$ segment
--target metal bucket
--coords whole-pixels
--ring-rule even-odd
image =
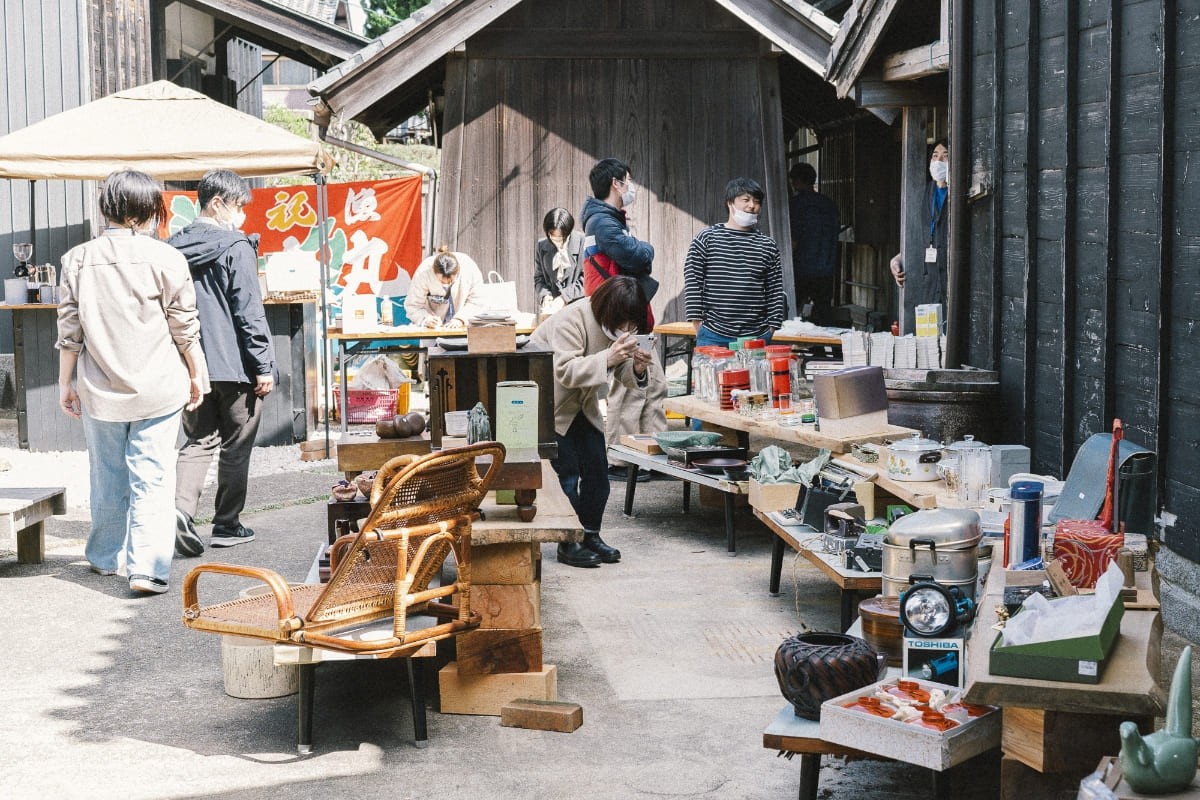
[[[888,423],[920,430],[926,437],[943,442],[957,441],[967,434],[973,434],[978,440],[989,443],[1006,440],[998,375],[996,371],[973,369],[947,370],[892,370],[885,370],[885,384],[889,401]]]

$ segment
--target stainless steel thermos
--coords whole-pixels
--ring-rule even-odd
[[[1006,533],[1005,562],[1006,568],[1012,568],[1024,562],[1039,556],[1041,520],[1042,515],[1041,504],[1043,489],[1043,483],[1035,481],[1018,481],[1010,487],[1011,503]]]

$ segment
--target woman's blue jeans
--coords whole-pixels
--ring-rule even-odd
[[[572,505],[585,531],[600,531],[604,511],[610,492],[610,486],[607,470],[608,465],[604,433],[593,426],[583,414],[578,413],[565,435],[556,435],[557,447],[557,457],[550,462],[558,476],[562,489]]]
[[[176,442],[180,432],[181,410],[156,418],[126,422],[101,421],[82,414],[90,467],[90,501],[92,525],[84,553],[90,563],[102,569],[117,570],[120,552],[126,552],[127,575],[144,575],[165,581],[169,580],[175,537]]]

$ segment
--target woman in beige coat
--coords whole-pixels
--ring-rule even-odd
[[[610,377],[626,386],[644,388],[661,372],[649,370],[652,354],[638,347],[637,333],[647,333],[646,298],[633,277],[616,275],[603,283],[591,296],[569,305],[541,324],[530,338],[533,343],[554,351],[554,393],[555,429],[559,455],[551,462],[585,532],[583,543],[559,544],[557,560],[570,566],[589,567],[620,561],[620,552],[600,539],[600,528],[609,493],[604,419],[599,406],[599,392],[609,385]]]

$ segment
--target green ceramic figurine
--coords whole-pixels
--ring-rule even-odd
[[[485,407],[481,402],[477,402],[468,415],[469,426],[468,431],[468,443],[472,444],[492,440],[492,435],[490,421]]]
[[[1190,785],[1197,770],[1198,741],[1191,736],[1192,722],[1191,689],[1191,645],[1184,648],[1174,673],[1169,695],[1164,729],[1142,737],[1133,721],[1123,722],[1120,727],[1121,746],[1120,761],[1124,779],[1134,791],[1144,794],[1165,794],[1180,791]]]

